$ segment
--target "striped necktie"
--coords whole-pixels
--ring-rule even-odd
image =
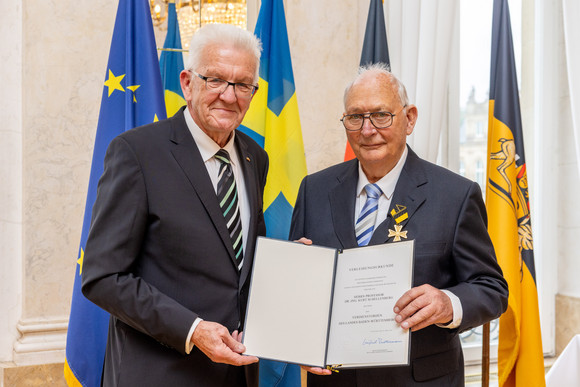
[[[377,214],[379,197],[383,194],[379,186],[375,184],[368,184],[364,187],[367,194],[367,198],[358,218],[355,227],[355,231],[357,242],[359,246],[364,246],[368,245],[374,231]]]
[[[238,202],[238,197],[235,180],[233,173],[229,154],[226,150],[221,149],[214,155],[221,163],[218,176],[217,195],[219,204],[224,216],[233,246],[237,266],[240,271],[243,263],[243,249],[242,226],[240,212]]]

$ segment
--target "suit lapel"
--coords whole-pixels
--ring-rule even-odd
[[[248,198],[250,215],[249,228],[247,231],[247,244],[245,247],[244,262],[240,276],[239,286],[242,287],[250,272],[251,267],[250,263],[254,258],[247,255],[252,254],[255,248],[256,238],[250,237],[257,235],[256,226],[258,222],[256,218],[260,206],[258,180],[253,165],[255,161],[253,155],[248,149],[246,142],[240,136],[236,136],[235,141],[237,148],[239,160],[244,177],[246,192]]]
[[[405,227],[412,218],[416,211],[423,203],[427,199],[423,188],[428,182],[427,176],[419,162],[418,156],[408,147],[408,156],[397,183],[391,202],[387,219],[380,224],[374,232],[368,245],[373,245],[391,242],[396,238],[393,234],[396,230],[395,226],[399,226],[401,231],[405,231]],[[406,239],[414,239],[414,236],[407,234]],[[393,210],[397,213],[393,217]]]
[[[228,251],[233,264],[236,266],[234,260],[235,256],[226,223],[222,213],[210,178],[205,167],[202,157],[185,121],[182,110],[182,114],[176,114],[171,120],[171,127],[172,127],[170,140],[174,145],[171,151],[175,159],[184,172],[205,208],[210,218]]]
[[[352,248],[358,246],[354,228],[354,223],[356,195],[356,190],[358,179],[358,161],[354,160],[343,175],[337,176],[337,185],[330,191],[329,196],[330,205],[334,229],[343,248]]]

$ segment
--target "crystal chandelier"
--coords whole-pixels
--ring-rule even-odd
[[[247,24],[247,7],[246,0],[193,0],[189,1],[177,0],[150,0],[151,12],[154,26],[164,30],[164,23],[167,17],[167,10],[169,2],[175,2],[179,25],[182,45],[183,49],[187,50],[191,37],[198,29],[207,24],[212,23],[217,23],[232,24],[245,29]]]

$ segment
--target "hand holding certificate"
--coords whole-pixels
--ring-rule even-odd
[[[409,354],[409,331],[401,328],[395,320],[393,309],[397,300],[412,286],[413,241],[387,244],[345,250],[341,252],[334,249],[263,238],[259,238],[254,263],[243,342],[247,349],[245,353],[264,358],[319,367],[349,368],[408,364]],[[280,327],[288,327],[292,335],[279,337]]]

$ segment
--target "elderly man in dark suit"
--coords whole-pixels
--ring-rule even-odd
[[[409,103],[404,86],[382,64],[360,69],[358,76],[345,92],[345,112],[342,119],[349,142],[357,158],[308,176],[302,182],[292,218],[291,239],[336,248],[349,248],[415,239],[415,253],[413,287],[399,298],[392,312],[395,319],[404,329],[412,329],[410,366],[347,370],[336,373],[318,368],[308,368],[308,386],[357,386],[361,387],[384,386],[464,386],[463,359],[459,333],[482,324],[501,315],[507,307],[508,288],[496,260],[494,250],[486,229],[486,213],[479,185],[420,158],[406,145],[406,137],[412,133],[418,115],[417,108]]]
[[[104,172],[99,184],[83,266],[83,294],[111,314],[103,378],[103,386],[246,386],[258,359],[240,354],[246,349],[239,341],[243,323],[256,237],[265,234],[262,199],[268,166],[267,154],[253,140],[236,130],[244,117],[256,89],[261,48],[259,40],[251,33],[233,26],[208,25],[197,32],[192,39],[187,69],[179,75],[187,106],[171,118],[126,132],[112,141],[106,155]]]

